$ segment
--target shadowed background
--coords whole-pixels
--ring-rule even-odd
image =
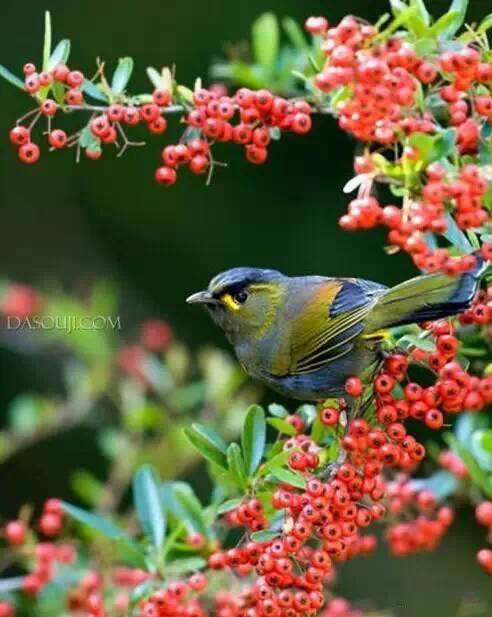
[[[33,284],[62,283],[67,290],[75,290],[103,277],[117,285],[125,302],[122,312],[123,334],[130,339],[139,320],[151,313],[170,320],[180,337],[193,346],[208,342],[226,346],[221,334],[212,327],[205,313],[184,305],[183,299],[191,292],[203,287],[214,273],[238,265],[274,267],[291,274],[313,273],[371,278],[390,285],[409,277],[413,271],[406,258],[384,256],[382,233],[375,232],[355,236],[340,231],[336,222],[347,201],[340,188],[350,178],[354,143],[340,133],[331,118],[317,119],[311,136],[285,138],[271,147],[269,163],[258,168],[246,163],[238,147],[230,146],[221,150],[230,168],[218,170],[210,187],[206,188],[202,178],[182,176],[177,185],[168,191],[154,184],[153,175],[161,147],[170,137],[150,138],[147,148],[131,150],[118,162],[108,151],[98,163],[84,160],[77,166],[71,153],[44,154],[42,162],[32,168],[19,165],[6,137],[0,150],[0,201],[1,215],[0,276]],[[189,2],[148,0],[144,3],[123,1],[2,1],[0,62],[19,74],[24,61],[40,61],[44,8],[52,11],[55,41],[65,36],[72,40],[71,63],[90,74],[96,55],[113,65],[120,55],[133,55],[137,66],[131,83],[134,93],[148,88],[144,67],[176,64],[178,81],[191,85],[197,75],[206,78],[210,62],[222,54],[225,44],[248,39],[250,23],[265,10],[303,20],[310,14],[327,14],[334,23],[349,11],[372,20],[388,9],[386,1],[353,0],[343,3],[285,0],[256,0]],[[492,602],[490,580],[474,565],[473,556],[481,541],[481,531],[473,527],[471,511],[465,511],[438,552],[399,561],[388,557],[385,547],[371,560],[360,559],[342,568],[340,592],[355,600],[367,600],[370,606],[393,608],[400,617],[456,615],[459,602],[470,591]],[[87,430],[32,449],[0,470],[0,515],[13,514],[24,500],[57,494],[70,495],[67,480],[71,465],[87,464],[96,471],[100,463],[93,448],[93,435]],[[9,400],[19,391],[57,388],[56,370],[42,369],[11,353],[1,352],[0,418]],[[30,108],[27,97],[2,81],[0,85],[0,134],[5,136],[15,119]],[[471,0],[470,21],[491,11],[490,0]],[[429,4],[437,15],[447,9],[447,2],[432,0]]]

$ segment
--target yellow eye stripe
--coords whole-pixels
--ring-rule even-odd
[[[227,294],[222,295],[220,299],[221,302],[230,310],[235,311],[239,310],[240,306],[232,297],[231,295],[226,293]]]

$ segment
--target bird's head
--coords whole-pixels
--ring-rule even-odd
[[[210,282],[207,290],[196,293],[187,298],[188,304],[201,304],[205,306],[213,319],[224,331],[233,343],[242,343],[246,337],[253,340],[262,338],[269,330],[277,315],[278,308],[286,288],[288,279],[278,271],[244,267],[229,270],[215,276]]]

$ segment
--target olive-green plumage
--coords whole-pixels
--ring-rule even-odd
[[[305,400],[319,400],[344,394],[344,381],[350,376],[358,375],[380,357],[379,350],[385,331],[395,326],[426,321],[457,314],[469,307],[479,284],[483,263],[478,261],[475,269],[458,277],[436,274],[420,276],[389,289],[382,285],[361,279],[331,278],[316,276],[288,277],[276,271],[252,268],[233,268],[213,278],[207,290],[190,296],[186,302],[205,304],[214,321],[224,330],[246,372],[288,397]]]

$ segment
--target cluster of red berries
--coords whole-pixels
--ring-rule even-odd
[[[387,531],[386,538],[393,553],[398,556],[404,556],[421,551],[431,551],[436,548],[452,523],[454,516],[452,509],[447,506],[439,507],[435,496],[428,490],[416,491],[408,477],[404,476],[388,484],[387,488],[388,500],[388,509],[393,515],[401,517],[402,521],[392,524]]]
[[[31,140],[31,132],[39,117],[44,115],[48,120],[48,143],[52,149],[57,150],[76,143],[80,137],[79,132],[70,138],[63,129],[52,129],[52,120],[59,109],[67,111],[84,105],[83,87],[85,78],[82,72],[77,70],[69,70],[67,66],[59,64],[50,72],[37,73],[34,65],[29,63],[24,66],[25,80],[25,87],[28,93],[39,98],[39,110],[33,122],[28,127],[18,124],[10,130],[10,140],[18,149],[18,155],[21,161],[29,164],[37,162],[40,156],[39,146]],[[165,89],[155,89],[152,96],[153,102],[139,106],[114,103],[108,106],[104,113],[91,119],[88,125],[94,141],[85,148],[86,157],[97,160],[102,154],[101,145],[118,143],[119,130],[122,135],[122,125],[134,126],[143,122],[152,134],[161,134],[167,129],[167,119],[161,114],[171,102],[171,93]],[[60,104],[45,96],[55,84],[64,88],[64,102]]]
[[[159,590],[155,592],[146,600],[142,601],[139,613],[141,617],[177,617],[180,615],[185,615],[191,617],[206,617],[207,613],[205,609],[198,600],[197,595],[205,591],[208,582],[204,574],[197,572],[189,577],[186,581],[178,581],[171,583],[164,589]]]
[[[450,124],[458,127],[458,144],[462,153],[476,152],[481,126],[484,120],[492,117],[492,97],[482,94],[476,97],[478,121],[474,120],[472,105],[468,105],[465,99],[472,93],[474,84],[485,84],[492,81],[492,63],[483,61],[479,51],[470,46],[457,51],[442,53],[437,62],[419,56],[411,44],[396,36],[384,42],[373,41],[378,33],[374,27],[349,16],[342,19],[338,26],[330,28],[328,22],[323,18],[310,19],[306,23],[307,30],[323,37],[321,48],[326,57],[325,67],[314,77],[314,85],[323,92],[330,93],[344,87],[349,89],[349,94],[335,109],[341,128],[362,141],[386,145],[397,141],[402,133],[407,135],[414,132],[433,133],[436,129],[436,122],[430,110],[422,113],[415,103],[419,87],[433,86],[438,80],[444,78],[448,84],[438,88],[442,100],[449,104]]]
[[[268,525],[268,521],[265,516],[262,503],[257,498],[252,498],[243,502],[236,508],[226,513],[224,519],[230,527],[243,527],[254,532],[266,528]]]
[[[3,533],[6,541],[14,550],[26,546],[32,554],[33,560],[33,567],[31,572],[24,577],[22,588],[25,594],[31,596],[37,595],[46,584],[53,579],[55,562],[67,564],[72,563],[76,556],[74,548],[68,544],[55,545],[51,542],[32,543],[27,524],[21,519],[8,522],[5,526]],[[59,499],[48,499],[44,505],[43,511],[38,523],[38,529],[44,535],[50,538],[57,536],[62,528],[64,515]]]
[[[438,234],[446,233],[448,226],[446,215],[453,214],[457,226],[465,230],[479,227],[488,220],[489,216],[484,206],[483,199],[488,189],[488,182],[478,166],[470,164],[464,165],[453,179],[440,163],[433,163],[427,167],[425,182],[419,195],[407,202],[403,209],[393,205],[382,207],[374,197],[366,196],[355,199],[350,202],[347,214],[341,217],[340,224],[346,230],[369,229],[381,224],[389,228],[388,239],[389,244],[405,251],[412,256],[414,262],[419,268],[428,272],[442,271],[453,275],[473,268],[477,260],[471,255],[451,256],[447,248],[431,248],[426,239],[427,232]],[[483,258],[489,260],[492,255],[491,245],[483,244],[481,252]],[[356,169],[360,170],[369,168],[366,163],[356,163]]]
[[[301,434],[290,438],[284,443],[284,450],[294,450],[288,460],[288,464],[291,469],[298,471],[302,471],[315,470],[319,464],[319,453],[321,449],[311,438],[306,435]]]
[[[492,287],[488,287],[487,290],[480,290],[474,299],[471,307],[458,316],[459,322],[463,325],[469,325],[474,324],[480,326],[486,326],[492,322]],[[489,253],[489,259],[492,245],[488,243],[482,245],[482,254],[486,251]]]
[[[314,614],[324,606],[323,585],[333,578],[333,561],[344,561],[357,555],[370,553],[375,547],[375,537],[359,535],[373,520],[380,519],[384,514],[384,507],[378,503],[360,504],[366,498],[372,501],[380,501],[384,494],[383,481],[378,476],[382,466],[369,470],[369,475],[348,463],[344,463],[336,470],[332,479],[325,481],[314,477],[307,471],[302,472],[306,477],[306,490],[300,490],[284,483],[273,494],[271,503],[275,510],[284,511],[284,524],[278,538],[265,542],[246,541],[242,546],[225,551],[216,551],[209,557],[209,567],[213,569],[231,568],[237,573],[243,575],[254,569],[258,577],[248,598],[248,602],[240,614],[251,616]],[[299,447],[299,436],[288,440],[290,446]],[[311,546],[313,538],[317,540],[317,546]],[[308,442],[303,440],[301,447]]]
[[[200,132],[200,138],[193,138],[190,142],[166,147],[162,152],[163,165],[156,170],[156,181],[166,185],[174,184],[177,178],[176,170],[181,166],[187,166],[195,174],[204,174],[212,163],[209,144],[217,142],[232,142],[244,146],[246,157],[252,164],[261,164],[266,161],[268,154],[267,148],[272,138],[271,129],[275,128],[300,134],[306,134],[311,128],[311,106],[305,101],[289,101],[266,90],[253,91],[242,87],[233,97],[226,96],[212,90],[200,89],[193,94],[194,107],[185,118],[187,124]]]

